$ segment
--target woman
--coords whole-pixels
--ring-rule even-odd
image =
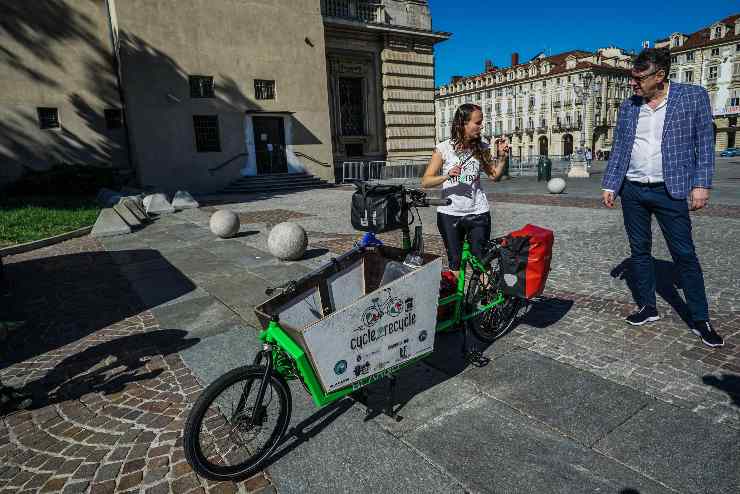
[[[468,235],[472,253],[478,257],[482,256],[482,248],[490,237],[491,223],[488,200],[480,185],[480,173],[481,169],[494,181],[498,180],[502,175],[510,147],[505,139],[496,140],[497,160],[492,159],[489,146],[480,140],[483,121],[482,109],[476,104],[463,104],[457,109],[452,123],[451,138],[438,144],[435,149],[422,179],[422,187],[429,188],[443,185],[442,197],[451,199],[451,205],[438,207],[437,224],[447,252],[449,268],[457,277],[459,273],[462,247],[464,239],[453,225],[459,217],[470,215],[474,216],[473,226]]]

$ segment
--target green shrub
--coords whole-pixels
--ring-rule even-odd
[[[82,196],[95,195],[100,188],[115,188],[118,184],[115,170],[111,168],[92,165],[64,164],[57,164],[46,170],[38,171],[26,168],[26,172],[20,180],[8,186],[8,193],[15,195],[25,195],[29,194],[38,195],[48,194]]]

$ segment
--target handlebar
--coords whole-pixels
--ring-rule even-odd
[[[451,204],[451,199],[447,198],[446,199],[428,198],[426,201],[429,206],[446,206]]]
[[[414,207],[444,206],[451,204],[451,199],[447,198],[428,198],[426,192],[420,189],[405,188],[405,192],[410,197],[409,206]]]

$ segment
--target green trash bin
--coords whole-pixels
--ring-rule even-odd
[[[552,163],[550,159],[546,157],[540,157],[538,161],[537,170],[537,180],[540,181],[544,180],[548,182],[551,178],[552,167]]]
[[[552,162],[548,157],[544,157],[544,166],[543,164],[544,171],[544,176],[546,181],[549,181],[552,177]]]

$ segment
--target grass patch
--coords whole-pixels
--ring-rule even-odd
[[[100,211],[100,207],[93,197],[61,196],[27,196],[19,195],[17,196],[0,197],[0,247],[33,241],[57,235],[94,224]]]

